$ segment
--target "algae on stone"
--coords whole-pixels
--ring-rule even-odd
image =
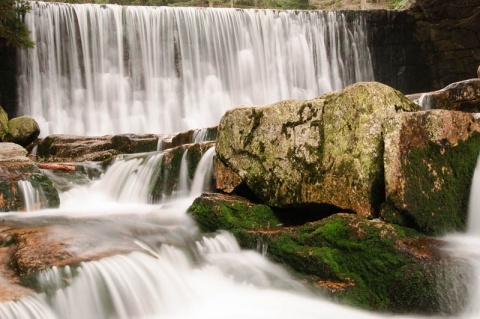
[[[268,206],[261,204],[254,204],[243,198],[238,196],[217,194],[215,193],[206,193],[196,199],[188,209],[188,213],[193,216],[203,231],[213,232],[219,230],[224,230],[235,231],[249,229],[256,229],[276,227],[282,223]]]

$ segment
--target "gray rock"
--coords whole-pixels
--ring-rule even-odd
[[[29,158],[26,157],[28,151],[21,146],[15,143],[3,142],[4,143],[0,143],[0,162],[14,162],[29,161]]]
[[[383,199],[384,189],[383,160],[383,124],[386,119],[401,111],[416,111],[418,107],[399,92],[382,84],[373,82],[355,84],[341,91],[331,93],[309,101],[303,102],[292,100],[259,107],[240,107],[228,111],[221,120],[218,130],[217,145],[217,156],[228,166],[243,179],[256,196],[269,205],[279,207],[296,206],[304,204],[330,204],[345,210],[350,210],[369,217],[377,216]]]

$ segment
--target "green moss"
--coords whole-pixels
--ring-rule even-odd
[[[8,115],[2,107],[0,105],[0,142],[6,141],[5,137],[9,134],[8,121]]]
[[[215,231],[220,229],[233,231],[240,229],[258,229],[278,226],[281,222],[267,205],[253,204],[240,197],[234,196],[225,196],[219,195],[214,197],[204,196],[200,197],[195,200],[188,210],[188,213],[194,217],[204,231]]]
[[[478,155],[480,151],[480,133],[475,133],[466,141],[459,141],[458,146],[439,145],[430,141],[426,147],[413,149],[406,156],[405,161],[409,164],[405,166],[406,183],[405,198],[406,208],[413,217],[420,230],[428,234],[442,235],[448,232],[465,230],[470,189]]]
[[[411,229],[379,222],[373,222],[356,215],[337,214],[318,222],[307,224],[297,228],[292,228],[271,232],[237,232],[236,235],[242,245],[252,248],[260,241],[268,246],[268,256],[276,261],[290,266],[296,271],[321,281],[343,283],[348,286],[333,293],[333,298],[353,306],[371,310],[402,312],[413,312],[429,314],[436,313],[453,313],[461,311],[465,305],[466,298],[453,303],[445,302],[444,296],[463,290],[464,298],[467,281],[457,283],[449,265],[445,262],[438,262],[432,257],[416,258],[407,248],[399,249],[403,240],[411,240],[413,247],[422,243],[419,233]],[[439,281],[445,286],[438,290]],[[413,252],[417,248],[411,248]]]

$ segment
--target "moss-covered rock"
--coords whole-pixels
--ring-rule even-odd
[[[427,112],[405,113],[397,115],[386,124],[385,135],[385,164],[386,202],[392,209],[385,210],[382,216],[385,220],[393,222],[403,221],[409,223],[427,234],[443,234],[449,232],[465,230],[466,224],[470,188],[477,160],[480,153],[480,121],[474,114],[443,110],[433,110]]]
[[[13,142],[26,147],[37,139],[40,133],[40,129],[38,123],[31,117],[27,116],[15,117],[17,118],[10,119],[8,123],[9,133],[7,138],[9,142]]]
[[[196,199],[188,209],[188,213],[192,215],[200,226],[203,231],[213,232],[221,229],[225,230],[236,231],[247,229],[256,229],[276,227],[282,223],[268,206],[261,204],[254,204],[243,198],[238,196],[227,195],[215,193],[206,193]]]
[[[242,178],[257,197],[269,205],[279,207],[306,204],[329,204],[370,217],[377,216],[384,198],[383,154],[383,122],[398,112],[415,110],[419,108],[399,92],[382,84],[373,82],[355,84],[341,91],[328,94],[307,102],[293,101],[284,101],[271,105],[256,107],[240,107],[228,111],[221,120],[217,141],[217,155],[223,162]]]
[[[447,257],[440,249],[445,244],[439,240],[421,236],[413,230],[377,221],[371,221],[359,215],[339,213],[318,222],[309,223],[299,227],[242,231],[234,231],[241,245],[245,247],[256,248],[259,241],[268,247],[267,255],[270,259],[287,265],[315,281],[315,285],[324,289],[334,299],[360,308],[400,313],[443,314],[459,314],[468,303],[469,281],[472,277],[471,269],[466,262]]]
[[[8,115],[2,107],[0,105],[0,142],[5,142],[6,140],[6,136],[7,136],[9,132],[8,123]]]
[[[215,194],[205,194],[195,200],[187,212],[195,218],[203,231],[228,230],[234,234],[242,247],[258,249],[260,243],[266,250],[266,256],[270,259],[283,264],[296,271],[298,276],[310,282],[323,291],[328,293],[332,299],[360,308],[400,313],[443,314],[459,314],[468,303],[472,270],[466,261],[449,257],[442,247],[446,244],[442,241],[422,235],[413,229],[390,224],[378,220],[372,221],[360,215],[340,213],[321,220],[294,227],[283,227],[281,218],[269,207],[261,204],[254,204],[238,196]]]

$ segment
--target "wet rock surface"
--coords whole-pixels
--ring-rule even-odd
[[[45,174],[43,174],[33,161],[26,157],[27,151],[22,147],[13,143],[0,143],[0,212],[19,211],[24,211],[26,207],[25,198],[20,188],[20,182],[27,182],[35,190],[43,195],[38,197],[32,202],[36,209],[55,207],[59,207],[59,195],[52,182]]]
[[[441,109],[461,111],[475,113],[480,112],[480,79],[471,79],[469,80],[453,83],[441,90],[437,91],[420,94],[416,94],[411,97],[414,100],[425,109]]]

